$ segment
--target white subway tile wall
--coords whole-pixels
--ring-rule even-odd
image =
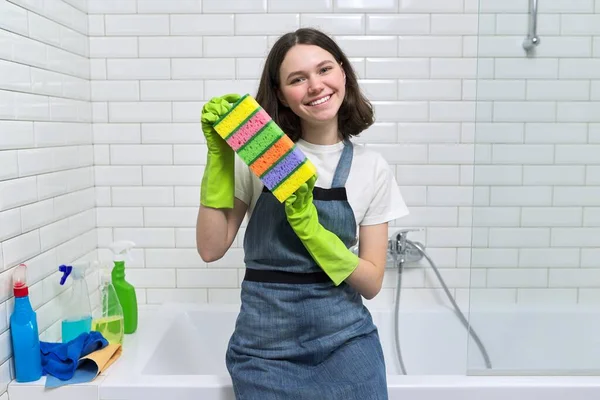
[[[549,0],[540,5],[539,32],[543,40],[534,57],[527,57],[521,46],[527,27],[527,3],[522,1],[433,0],[421,1],[393,0],[307,0],[99,1],[89,1],[91,91],[100,255],[111,257],[106,247],[114,239],[134,239],[140,247],[137,269],[130,268],[130,276],[147,303],[181,300],[239,303],[239,283],[243,277],[243,226],[233,247],[221,261],[205,264],[195,254],[194,228],[205,155],[204,139],[198,122],[201,106],[212,97],[229,92],[255,93],[266,54],[279,35],[299,27],[318,27],[332,35],[351,59],[363,89],[374,104],[378,122],[357,140],[381,152],[390,161],[412,214],[391,224],[390,233],[401,227],[421,228],[412,237],[425,243],[452,290],[463,304],[471,298],[474,304],[557,301],[564,303],[599,301],[591,292],[600,282],[592,273],[600,235],[600,59],[599,2]],[[440,286],[424,262],[406,273],[404,302],[441,301],[432,289]],[[381,295],[372,301],[387,304],[392,301],[396,274],[388,272]]]
[[[88,21],[85,0],[51,1],[0,0],[0,268],[0,344],[0,394],[7,399],[6,387],[13,374],[12,349],[10,343],[9,317],[13,310],[12,275],[15,265],[27,263],[31,303],[36,310],[42,340],[53,341],[60,339],[60,320],[70,293],[68,284],[60,286],[58,265],[92,257],[97,253],[96,212],[94,181],[94,158],[90,80]],[[90,275],[90,287],[98,287]]]
[[[169,300],[237,303],[243,271],[243,225],[233,247],[221,261],[204,264],[195,251],[195,223],[206,150],[199,122],[202,105],[212,97],[230,92],[255,93],[266,54],[279,35],[302,26],[317,27],[332,35],[349,56],[364,90],[374,105],[378,122],[357,140],[380,152],[390,163],[412,214],[390,225],[390,233],[403,227],[420,228],[411,238],[424,242],[460,304],[521,303],[600,303],[600,29],[600,0],[548,0],[540,2],[539,31],[542,41],[534,57],[527,57],[521,45],[527,30],[527,1],[515,0],[77,0],[49,1],[0,0],[0,228],[2,275],[9,282],[11,266],[30,259],[44,328],[55,326],[60,289],[51,275],[57,262],[87,254],[97,247],[100,258],[110,259],[109,243],[126,238],[138,243],[127,276],[137,288],[140,302],[161,303]],[[444,301],[439,283],[424,262],[410,267],[405,275],[402,301],[415,304]],[[395,271],[387,271],[382,293],[371,302],[391,304],[396,283]],[[10,301],[0,306],[8,316]]]

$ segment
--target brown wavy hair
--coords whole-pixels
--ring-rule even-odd
[[[302,28],[292,32],[286,33],[276,41],[266,59],[256,96],[256,100],[287,135],[295,142],[300,138],[302,133],[300,119],[292,110],[281,103],[277,95],[280,83],[280,67],[288,51],[296,44],[315,45],[329,52],[343,69],[346,75],[345,96],[338,112],[338,127],[344,139],[348,139],[359,134],[374,123],[374,113],[372,105],[362,93],[358,84],[357,77],[348,59],[336,42],[327,35],[320,31],[312,28]]]

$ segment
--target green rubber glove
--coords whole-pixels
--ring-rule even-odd
[[[359,258],[347,248],[337,235],[326,229],[319,223],[317,210],[314,204],[312,191],[317,177],[313,176],[285,201],[285,210],[287,218],[291,226],[308,251],[316,262],[337,286],[343,282],[358,266]]]
[[[230,110],[232,106],[241,96],[236,94],[229,94],[221,97],[214,97],[203,106],[201,117],[201,123],[203,132],[205,136],[208,150],[207,155],[207,161],[201,185],[201,197],[200,201],[203,206],[214,208],[233,208],[234,203],[235,187],[234,170],[235,156],[234,152],[225,141],[213,128],[213,124],[221,117]]]

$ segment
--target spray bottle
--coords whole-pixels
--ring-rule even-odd
[[[61,265],[58,270],[63,273],[59,284],[64,285],[68,277],[71,276],[73,280],[72,289],[72,294],[69,301],[66,316],[62,322],[62,342],[66,343],[76,338],[81,334],[90,332],[92,318],[90,296],[85,278],[87,270],[92,266],[88,261],[83,263],[77,264],[71,266]]]
[[[13,290],[15,299],[14,310],[10,318],[11,335],[15,369],[15,377],[17,382],[28,382],[35,381],[41,378],[42,374],[42,368],[39,336],[36,313],[32,308],[28,295],[28,289],[26,277],[26,264],[21,264],[15,268],[13,275]]]
[[[110,247],[114,254],[114,266],[112,272],[112,282],[120,302],[122,308],[124,320],[124,333],[129,334],[133,333],[137,330],[138,318],[138,307],[135,289],[130,283],[125,280],[125,258],[131,259],[130,253],[131,248],[135,246],[135,243],[130,241],[119,241],[114,243]]]
[[[123,310],[114,287],[111,281],[111,270],[104,265],[100,272],[101,276],[100,291],[101,295],[100,314],[92,322],[92,330],[99,332],[105,337],[110,344],[123,344],[124,324]]]

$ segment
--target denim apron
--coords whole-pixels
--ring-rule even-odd
[[[226,365],[232,379],[234,392],[237,400],[379,400],[388,398],[385,365],[377,329],[359,293],[345,282],[336,287],[312,258],[287,221],[284,206],[264,187],[247,226],[244,242],[246,273],[241,286],[241,307],[226,355]],[[335,233],[349,248],[356,240],[356,224],[353,212],[347,200],[345,185],[352,162],[353,148],[351,141],[345,141],[341,157],[335,172],[331,189],[313,188],[314,201],[321,225]]]

